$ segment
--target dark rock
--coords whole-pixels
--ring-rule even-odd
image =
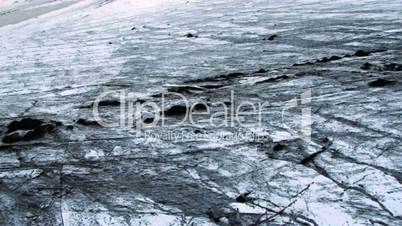
[[[52,132],[54,130],[54,126],[50,124],[45,124],[33,130],[29,130],[23,137],[25,141],[29,141],[41,138],[45,136],[48,132]]]
[[[3,143],[14,143],[25,140],[24,139],[25,134],[26,135],[28,131],[19,130],[10,133],[4,136],[2,140]]]
[[[187,83],[195,83],[214,82],[219,82],[225,80],[229,80],[240,77],[245,75],[244,73],[238,72],[233,72],[231,73],[220,75],[213,77],[209,77],[198,79],[192,80],[188,80],[183,83],[189,84]],[[211,85],[214,86],[223,86],[225,85],[216,84]],[[201,85],[201,87],[206,88],[204,85]]]
[[[369,82],[368,85],[371,87],[382,87],[395,84],[397,82],[395,81],[383,79],[377,79],[377,80]]]
[[[81,125],[88,126],[100,126],[98,122],[96,121],[89,120],[81,118],[77,120],[76,123]]]
[[[355,52],[354,56],[361,57],[369,56],[371,53],[363,50],[359,50]]]
[[[131,30],[136,30],[136,27],[132,27]]]
[[[100,107],[104,107],[108,106],[111,107],[120,106],[121,104],[122,103],[118,100],[103,100],[99,102],[98,101],[98,106]],[[94,104],[95,103],[93,103],[89,105],[82,106],[79,108],[93,108]]]
[[[331,56],[330,59],[332,61],[334,61],[342,59],[342,57],[338,56]]]
[[[249,194],[250,196],[250,192],[245,193],[241,194],[235,199],[237,201],[235,202],[244,203],[245,203],[251,200],[248,196]]]
[[[158,98],[162,97],[163,93],[157,93],[150,96],[153,98]]]
[[[253,72],[257,74],[258,73],[266,73],[267,71],[266,70],[261,68],[262,69],[258,69],[260,70]]]
[[[101,101],[99,103],[98,102],[99,106],[120,106],[121,102],[118,100],[105,100]]]
[[[195,35],[191,33],[187,33],[185,36],[185,37],[190,38],[198,38],[198,35]]]
[[[365,70],[370,70],[373,65],[370,63],[367,62],[363,64],[360,68],[360,69]]]
[[[108,42],[109,45],[113,43],[112,42]]]
[[[231,106],[232,104],[232,102],[230,101],[224,101],[224,104],[227,106]]]
[[[205,103],[198,103],[194,105],[193,108],[194,110],[199,111],[206,111],[207,109],[207,107]]]
[[[62,122],[51,120],[50,123],[56,126],[63,126],[64,124]]]
[[[323,58],[317,62],[327,63],[325,62],[330,62],[331,60],[329,58],[325,57]]]
[[[383,66],[383,70],[388,71],[402,71],[402,66],[401,64],[391,63],[390,64],[386,64]]]
[[[241,195],[237,197],[236,196],[236,201],[242,203],[248,202],[247,201],[246,197],[245,197]]]
[[[142,121],[145,122],[143,123],[150,124],[154,122],[154,118],[146,118]]]
[[[35,131],[49,132],[53,132],[56,126],[54,124],[50,123],[45,123],[43,124],[34,130]]]
[[[178,116],[187,114],[187,110],[188,110],[187,106],[179,105],[175,105],[164,111],[164,115],[167,116]]]
[[[225,75],[219,76],[222,78],[232,78],[237,77],[244,76],[244,73],[238,72],[233,72]]]
[[[325,137],[321,140],[324,144],[328,144],[332,143],[330,139],[328,137]]]
[[[203,132],[201,130],[197,129],[195,129],[194,132],[196,134],[201,134]]]
[[[275,34],[274,34],[272,35],[271,35],[267,38],[263,39],[266,40],[273,41],[274,40],[279,36]]]
[[[275,152],[277,152],[284,149],[286,146],[280,143],[278,143],[274,145],[273,150]]]
[[[25,118],[18,121],[14,121],[9,124],[7,128],[8,128],[7,133],[8,133],[19,130],[29,130],[34,129],[38,127],[42,124],[44,123],[44,121],[36,119],[29,118]]]
[[[45,136],[48,133],[53,131],[55,127],[55,125],[50,123],[42,123],[42,124],[32,129],[24,129],[13,131],[5,135],[2,140],[3,143],[14,143],[22,141],[29,141],[41,138]]]

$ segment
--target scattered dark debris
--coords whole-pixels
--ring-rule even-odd
[[[328,62],[340,60],[345,58],[354,57],[352,56],[359,57],[363,57],[368,56],[373,53],[385,51],[383,50],[374,50],[370,51],[358,50],[352,55],[348,54],[341,56],[336,56],[336,55],[329,57],[324,57],[324,58],[313,61],[311,61],[300,63],[296,63],[292,65],[295,66],[301,66],[312,65],[316,63],[326,63]]]
[[[77,120],[76,123],[81,125],[88,126],[100,126],[100,124],[96,121],[89,120],[81,118]]]
[[[383,79],[380,78],[380,79],[375,80],[368,83],[369,86],[372,87],[384,87],[390,85],[392,85],[396,83],[396,81],[389,80]]]
[[[344,57],[334,55],[330,57],[328,58],[329,57],[325,57],[321,59],[316,61],[316,63],[325,63],[333,61],[336,61],[341,59]]]
[[[179,105],[175,105],[164,111],[164,116],[177,116],[184,115],[186,114],[188,109],[187,106]]]
[[[184,35],[185,37],[190,38],[198,38],[198,35],[197,35],[190,33],[186,33],[188,34]]]
[[[264,38],[264,40],[268,40],[271,41],[275,40],[278,36],[279,35],[274,34],[272,35],[271,35],[268,37]]]
[[[382,69],[386,71],[402,71],[402,65],[400,64],[392,63],[388,63],[390,64],[385,64]]]
[[[374,68],[381,71],[402,71],[402,66],[401,64],[391,63],[385,64],[381,67],[382,66],[377,66],[367,62],[360,67],[363,70],[369,70]]]
[[[280,143],[276,143],[273,148],[273,151],[276,152],[283,150],[286,146],[286,145]]]
[[[373,64],[367,62],[363,64],[360,68],[360,69],[365,70],[370,70],[373,66]]]
[[[328,62],[340,60],[348,56],[338,56],[334,55],[330,57],[325,57],[321,59],[316,60],[312,62],[308,62],[300,63],[293,64],[293,66],[299,66],[312,65],[316,63],[328,63]]]
[[[54,131],[55,127],[62,125],[62,123],[53,121],[47,122],[36,119],[26,118],[19,121],[15,121],[11,122],[8,126],[8,130],[2,140],[3,143],[14,143],[22,141],[29,141],[37,139],[44,137],[48,133]]]
[[[236,202],[243,203],[245,203],[252,200],[250,197],[248,197],[251,193],[252,192],[247,192],[242,194],[241,194],[235,198]]]

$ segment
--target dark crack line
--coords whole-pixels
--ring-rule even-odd
[[[64,164],[62,164],[59,171],[59,179],[61,192],[60,199],[60,214],[62,226],[64,226],[63,209],[63,205],[62,207],[63,203],[64,191],[63,176],[63,172]]]
[[[361,162],[351,157],[345,155],[339,151],[335,150],[332,153],[331,151],[332,156],[336,158],[342,159],[355,164],[368,166],[378,170],[384,173],[393,177],[401,184],[402,184],[402,173],[395,170],[390,169],[380,166],[374,165],[369,163]]]
[[[261,225],[261,224],[273,221],[277,216],[282,215],[284,214],[286,210],[299,200],[298,197],[302,195],[305,191],[307,191],[314,182],[309,184],[308,185],[293,196],[291,197],[295,200],[292,201],[281,209],[282,210],[276,211],[274,211],[268,208],[260,206],[261,207],[265,209],[270,212],[275,212],[275,214],[261,221],[262,217],[266,216],[266,214],[261,215],[257,221],[257,222],[253,224],[256,226]]]
[[[321,167],[314,163],[313,162],[313,167],[309,167],[313,169],[314,169],[321,175],[329,179],[339,186],[341,188],[346,191],[347,190],[353,190],[358,192],[362,194],[379,205],[381,209],[388,213],[390,216],[395,217],[391,211],[375,197],[362,188],[351,186],[349,186],[345,185],[331,177],[325,169]],[[401,218],[397,216],[396,218],[400,219],[398,218]]]

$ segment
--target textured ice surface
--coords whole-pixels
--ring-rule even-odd
[[[8,134],[8,125],[23,118],[39,118],[55,127],[34,140],[0,144],[0,225],[236,225],[402,225],[401,122],[401,73],[397,65],[401,65],[402,3],[396,0],[382,1],[327,0],[279,1],[258,0],[168,1],[125,0],[41,1],[0,1],[0,130],[2,138]],[[236,93],[236,101],[267,102],[262,127],[243,129],[230,126],[195,128],[187,123],[178,127],[169,126],[179,119],[167,116],[167,127],[155,127],[147,130],[155,135],[170,132],[208,134],[208,140],[189,137],[174,141],[156,137],[134,136],[135,128],[104,128],[94,123],[90,105],[101,92],[126,89],[131,100],[161,101],[157,95],[173,87],[187,88],[186,97],[192,100],[201,99],[209,103],[230,101],[230,90]],[[287,128],[298,129],[301,109],[292,109],[283,113],[283,104],[299,95],[311,88],[312,135],[311,142],[301,139]],[[269,138],[260,142],[244,139],[211,139],[221,136],[231,136],[239,132],[252,132]],[[118,117],[119,107],[111,102],[101,107],[102,115],[111,119]],[[168,98],[167,103],[174,104],[176,100]],[[221,76],[239,72],[238,76]]]

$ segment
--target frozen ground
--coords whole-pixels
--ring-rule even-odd
[[[0,1],[0,99],[0,130],[3,142],[0,147],[0,225],[9,225],[320,225],[402,225],[402,145],[402,91],[401,87],[402,53],[402,3],[396,0],[382,1],[365,0],[247,1],[241,0],[187,1],[106,0],[102,1]],[[225,126],[198,129],[188,124],[177,127],[170,126],[180,119],[179,111],[166,118],[168,126],[147,129],[154,134],[165,134],[170,131],[187,134],[232,135],[241,132],[262,133],[268,137],[262,141],[237,139],[215,140],[190,137],[174,141],[156,138],[151,140],[135,136],[135,128],[103,128],[93,122],[92,110],[88,107],[101,92],[123,89],[130,93],[129,101],[160,101],[159,94],[176,89],[193,101],[202,100],[208,103],[230,100],[230,91],[235,91],[236,101],[267,102],[262,126],[247,129]],[[291,109],[282,117],[283,103],[311,89],[312,134],[311,143],[292,135],[282,122],[294,128],[299,127],[300,108]],[[101,115],[111,118],[118,116],[117,100],[103,103]],[[19,139],[30,132],[40,133],[27,140]],[[177,104],[173,98],[168,98],[168,106]],[[218,107],[211,108],[213,112],[222,110]],[[185,37],[190,33],[196,37]]]

